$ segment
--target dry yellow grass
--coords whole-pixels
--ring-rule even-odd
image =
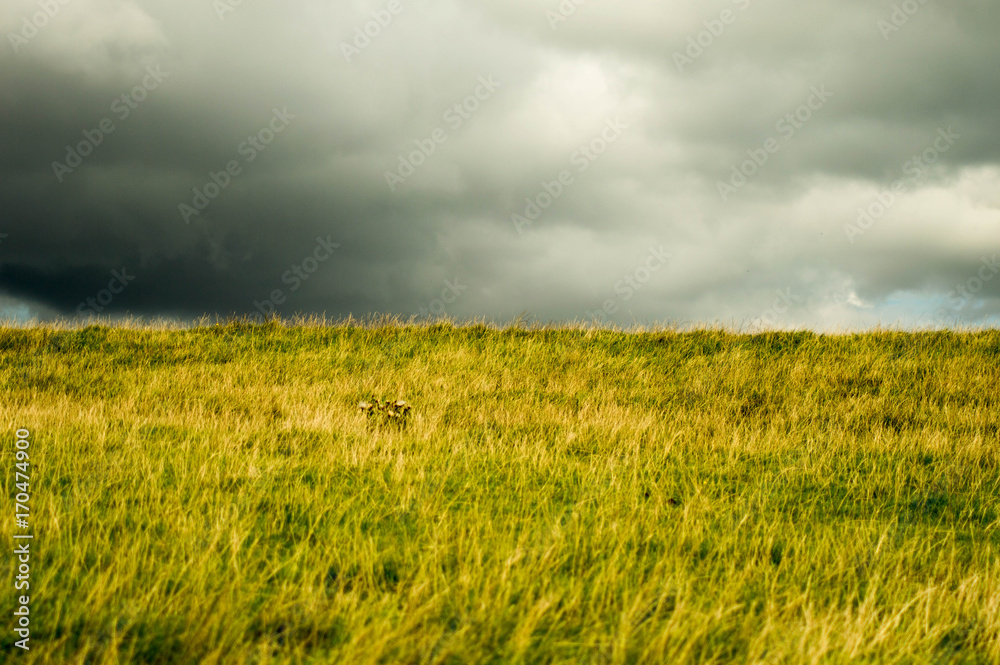
[[[1000,332],[736,335],[719,331],[625,333],[595,330],[383,325],[287,326],[274,322],[157,330],[129,327],[0,329],[5,515],[14,513],[13,431],[30,428],[33,548],[31,652],[16,654],[7,631],[4,658],[27,663],[848,663],[1000,663],[1000,452]],[[359,400],[404,398],[414,407],[404,426],[383,424],[358,411]],[[0,596],[0,613],[13,616],[14,585]],[[15,531],[11,516],[2,523],[7,544]]]

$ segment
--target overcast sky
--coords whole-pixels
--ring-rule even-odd
[[[665,322],[838,329],[885,325],[980,325],[1000,322],[1000,4],[993,0],[717,0],[374,0],[264,2],[260,0],[3,0],[0,10],[0,316],[14,319],[131,315],[189,318],[204,314],[297,313],[439,315],[509,320],[523,312],[542,321],[594,319],[621,324]]]

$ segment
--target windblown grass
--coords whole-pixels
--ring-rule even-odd
[[[5,543],[13,542],[13,432],[23,426],[32,432],[32,649],[27,655],[14,648],[7,628],[0,657],[26,663],[995,663],[1000,662],[1000,332],[890,332],[829,336],[802,332],[743,335],[714,331],[631,333],[593,330],[394,325],[288,326],[275,322],[156,330],[139,327],[0,328]],[[404,427],[381,426],[356,408],[372,396],[405,399],[414,407]],[[0,613],[10,627],[15,595],[12,583],[0,597]]]

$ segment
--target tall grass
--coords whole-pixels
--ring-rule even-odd
[[[13,431],[24,426],[32,431],[32,649],[20,654],[6,628],[0,660],[30,663],[1000,663],[1000,332],[880,332],[832,336],[804,332],[745,335],[714,331],[628,333],[602,330],[438,325],[252,325],[236,323],[173,329],[133,327],[0,328],[1,421],[5,424],[2,536],[13,543]],[[356,404],[374,398],[407,400],[414,408],[403,425],[365,417]],[[13,582],[0,596],[0,614],[12,628]]]

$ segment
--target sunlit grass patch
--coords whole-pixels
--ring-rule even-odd
[[[37,571],[33,574],[32,649],[23,662],[426,663],[534,662],[991,663],[1000,661],[1000,332],[741,335],[720,330],[643,332],[387,322],[295,326],[276,322],[168,327],[0,328],[1,409],[10,437],[19,426],[32,430],[32,487]],[[375,407],[406,400],[405,428],[375,421]],[[0,595],[0,614],[12,615],[13,592]],[[3,504],[13,512],[10,471]]]

